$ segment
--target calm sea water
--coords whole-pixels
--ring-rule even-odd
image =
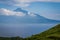
[[[0,24],[0,37],[13,37],[17,36],[24,37],[28,37],[32,35],[40,33],[54,26],[55,25],[57,24]]]

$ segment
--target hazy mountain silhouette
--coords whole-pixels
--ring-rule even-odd
[[[35,13],[29,12],[20,8],[18,8],[15,10],[14,11],[18,12],[22,12],[27,15],[23,16],[0,16],[0,20],[1,18],[0,22],[7,23],[60,23],[60,21],[48,19],[42,16],[40,16],[40,15]]]

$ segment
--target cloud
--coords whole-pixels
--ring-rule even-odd
[[[17,12],[6,9],[2,8],[0,10],[0,15],[12,16],[25,16],[25,14],[21,12]]]
[[[20,2],[34,2],[38,1],[43,2],[60,2],[60,0],[15,0],[13,1]]]
[[[37,16],[37,15],[31,12],[28,12],[29,17],[30,16],[34,16],[33,17]]]
[[[18,12],[6,9],[2,8],[0,10],[0,15],[12,16],[26,16],[28,13],[28,16],[32,16],[33,17],[37,16],[37,15],[31,12],[28,12],[27,14],[20,11],[21,12]]]
[[[40,2],[38,1],[43,2],[60,2],[60,0],[0,0],[0,3],[9,5],[16,6],[26,7],[30,5],[31,2],[38,2],[36,1]]]

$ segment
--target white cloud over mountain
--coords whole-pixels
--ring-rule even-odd
[[[29,6],[31,2],[38,2],[36,1],[40,2],[38,1],[43,2],[60,2],[60,0],[0,0],[0,3],[9,5],[18,6],[25,7]]]
[[[22,12],[18,12],[6,9],[2,8],[0,10],[0,15],[12,16],[27,16],[28,13],[28,16],[33,16],[31,17],[36,16],[34,13],[29,12],[26,14],[21,11]]]
[[[2,8],[0,10],[0,15],[2,15],[13,16],[13,15],[16,16],[25,16],[25,14],[21,12],[17,12],[6,9]]]

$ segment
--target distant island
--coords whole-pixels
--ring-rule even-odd
[[[0,40],[60,40],[60,24],[57,25],[52,28],[50,28],[50,29],[38,34],[34,35],[33,35],[30,37],[26,38],[22,38],[18,36],[16,37],[0,37]]]

